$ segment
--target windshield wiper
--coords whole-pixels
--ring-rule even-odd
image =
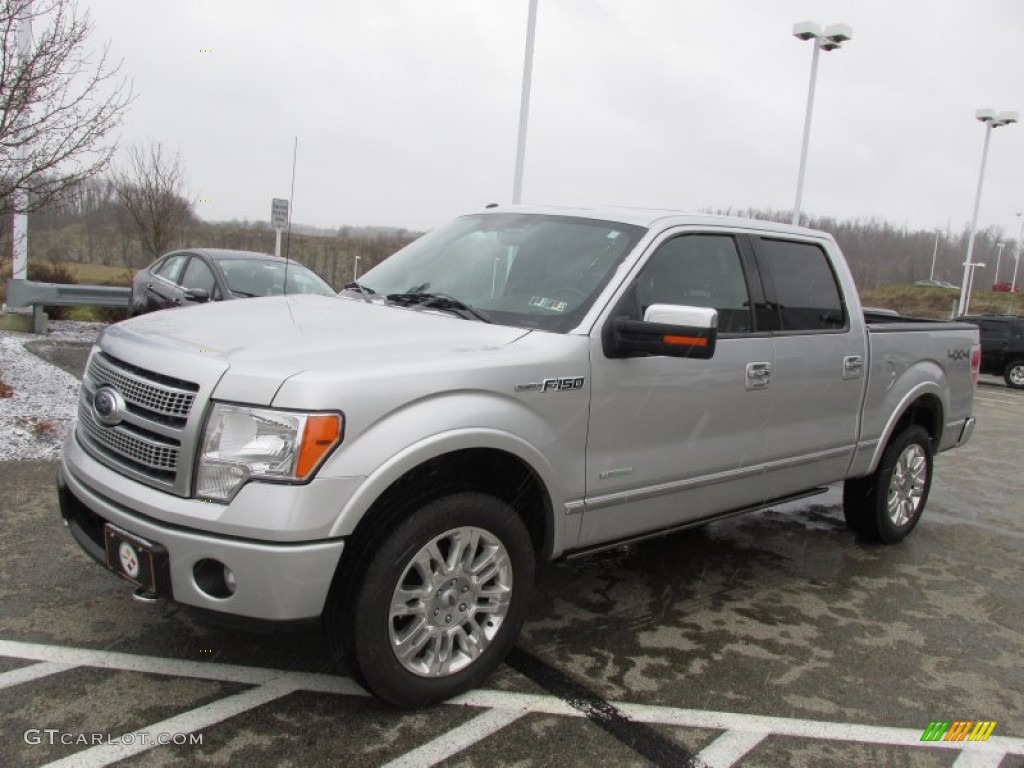
[[[354,281],[343,286],[343,290],[356,290],[360,293],[365,303],[372,303],[369,296],[376,293],[373,289]]]
[[[441,293],[411,292],[390,294],[386,297],[389,302],[410,307],[423,307],[449,311],[466,318],[471,317],[486,323],[494,322],[488,315],[466,303],[449,295]]]

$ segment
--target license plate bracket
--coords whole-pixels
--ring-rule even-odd
[[[121,577],[152,593],[157,593],[157,569],[156,562],[158,555],[163,553],[162,547],[108,523],[104,527],[104,535],[107,566]]]

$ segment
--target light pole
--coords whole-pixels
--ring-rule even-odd
[[[934,282],[934,275],[936,262],[940,235],[939,230],[936,230],[935,242],[933,251],[933,255],[929,280],[930,282]]]
[[[353,282],[357,281],[358,273],[358,267],[360,259],[360,255],[355,255],[353,262]]]
[[[975,262],[971,264],[968,288],[968,306],[969,304],[970,296],[973,289],[973,284],[974,282],[976,269],[988,266],[983,262]],[[963,314],[966,314],[966,308]]]
[[[841,47],[842,43],[852,38],[852,27],[846,24],[833,24],[823,29],[815,22],[802,22],[794,25],[792,34],[800,40],[814,40],[811,70],[805,116],[804,127],[796,194],[792,220],[792,225],[799,225],[804,181],[809,141],[809,135],[813,109],[819,53],[821,50],[830,51]]]
[[[981,109],[976,111],[976,119],[986,124],[985,137],[980,171],[971,226],[965,261],[958,314],[963,315],[967,313],[970,296],[970,282],[974,243],[975,239],[988,151],[992,129],[1017,122],[1019,117],[1017,112],[1005,112],[997,113],[991,109]]]
[[[997,252],[997,261],[995,275],[994,284],[999,284],[999,275],[1001,260],[1001,255],[1002,251],[1005,246],[1005,242],[996,242]]]
[[[1022,246],[1022,239],[1024,239],[1024,211],[1016,212],[1016,216],[1021,218],[1021,223],[1019,235],[1018,235],[1013,276],[1011,284],[1011,300],[1012,298],[1012,294],[1016,292],[1016,282]]]
[[[526,145],[526,139],[532,76],[534,43],[538,0],[530,0],[529,5],[522,85],[516,156],[512,202],[517,205],[521,202],[521,198]]]

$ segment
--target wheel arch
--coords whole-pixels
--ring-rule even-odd
[[[875,471],[886,448],[892,439],[907,427],[916,424],[920,425],[927,431],[931,438],[933,454],[938,453],[944,427],[945,408],[937,386],[922,386],[908,393],[894,412],[874,450],[867,474]]]

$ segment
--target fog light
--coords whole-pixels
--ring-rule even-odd
[[[202,559],[196,563],[193,569],[194,581],[199,590],[212,597],[222,599],[230,597],[235,591],[237,587],[237,582],[233,573],[227,566],[220,562],[212,559]]]

